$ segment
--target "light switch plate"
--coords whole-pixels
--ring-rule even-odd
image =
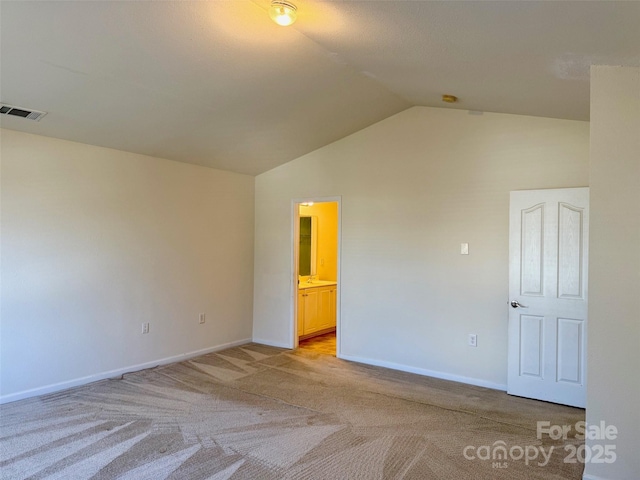
[[[461,246],[460,251],[461,255],[468,255],[469,253],[469,244],[467,243],[461,243]]]

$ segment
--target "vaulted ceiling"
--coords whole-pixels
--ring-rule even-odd
[[[589,120],[589,65],[595,64],[640,66],[640,1],[341,1],[293,0],[298,6],[298,21],[291,27],[276,26],[266,14],[270,0],[164,1],[4,1],[0,2],[0,102],[49,112],[40,122],[1,116],[1,127],[255,175],[275,167],[412,106],[421,105],[583,120]],[[440,102],[442,93],[458,95],[460,102],[451,106]]]

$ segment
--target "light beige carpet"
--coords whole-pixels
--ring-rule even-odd
[[[200,480],[249,479],[458,479],[580,479],[583,466],[564,462],[564,446],[582,443],[572,437],[563,442],[536,438],[536,420],[570,426],[585,418],[583,410],[508,396],[502,392],[346,362],[327,355],[302,350],[292,351],[251,344],[185,361],[57,393],[1,406],[0,472],[3,479],[189,479]],[[542,456],[533,461],[515,458],[528,447],[553,451],[546,466],[539,466]],[[501,441],[512,454],[506,460],[484,459],[485,452],[500,453]]]

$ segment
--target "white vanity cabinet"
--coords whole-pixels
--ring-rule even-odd
[[[336,286],[335,282],[323,282],[319,281],[317,286],[316,284],[304,285],[299,288],[298,297],[298,336],[306,338],[310,337],[316,334],[326,333],[336,328]]]

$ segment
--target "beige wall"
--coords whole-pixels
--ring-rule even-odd
[[[305,206],[301,205],[299,211],[301,216],[317,216],[317,223],[318,233],[317,241],[317,271],[318,279],[336,281],[337,277],[338,218],[338,204],[335,202],[317,202],[310,206]]]
[[[182,355],[250,339],[252,327],[254,200],[254,177],[7,130],[0,130],[2,235],[1,240],[1,394],[6,401],[91,380],[136,366],[153,366],[166,359],[180,359]],[[150,334],[141,335],[141,323],[150,322]],[[206,312],[206,324],[198,324],[198,314]]]
[[[584,478],[618,480],[639,478],[640,472],[640,331],[640,218],[639,209],[640,204],[640,68],[592,67],[591,86],[591,148],[590,171],[591,224],[590,245],[590,279],[587,399],[587,422],[596,425],[603,421],[618,428],[620,436],[614,441],[587,441],[588,446],[612,444],[616,446],[617,460],[612,464],[587,464]]]
[[[293,343],[292,199],[341,196],[341,317],[339,327],[343,357],[496,387],[504,388],[506,381],[508,273],[508,222],[510,190],[588,186],[589,124],[582,122],[499,114],[474,114],[460,110],[414,107],[278,168],[256,177],[256,212],[254,340],[287,347]],[[467,347],[467,334],[478,334],[478,348]],[[459,243],[468,241],[471,255],[461,256]]]

